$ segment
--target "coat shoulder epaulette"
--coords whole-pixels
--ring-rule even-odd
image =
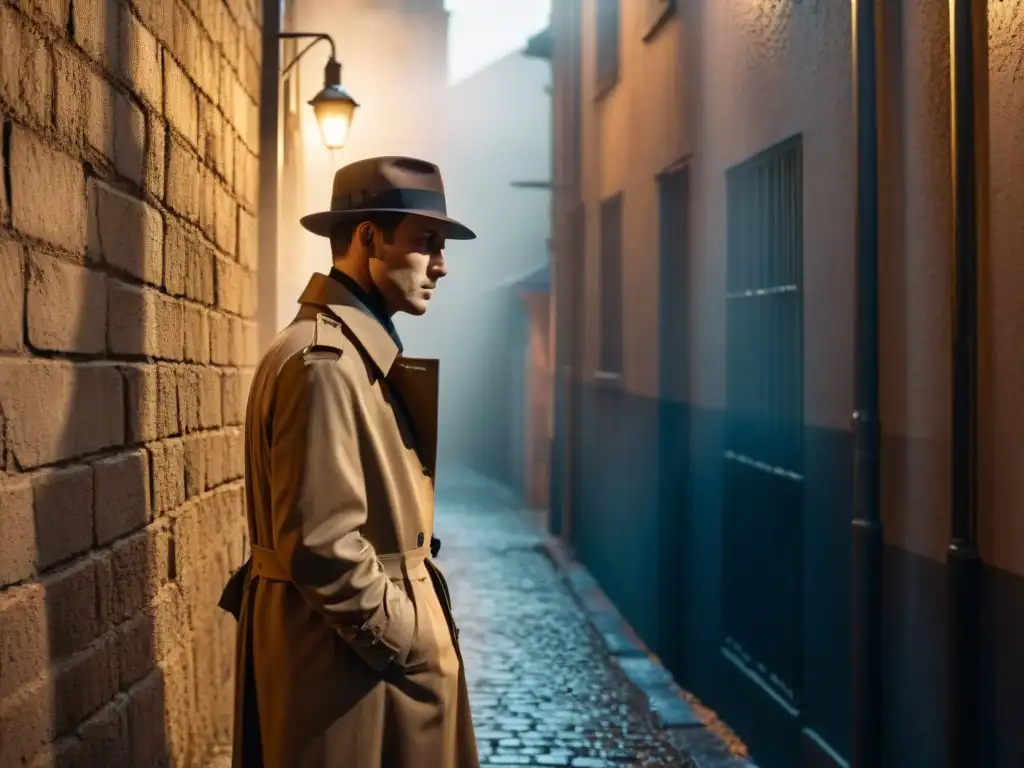
[[[342,355],[346,340],[342,324],[338,321],[322,312],[316,316],[313,326],[313,334],[309,344],[303,349],[303,355],[306,360],[323,357],[338,358]]]

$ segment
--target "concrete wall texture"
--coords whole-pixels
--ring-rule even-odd
[[[244,551],[241,425],[256,340],[254,322],[257,174],[257,104],[261,55],[260,4],[254,0],[4,0],[0,5],[0,116],[4,124],[0,192],[0,765],[192,765],[230,732],[234,640],[233,621],[215,607],[220,590]]]
[[[849,611],[853,444],[849,423],[854,406],[855,156],[850,4],[825,0],[737,0],[682,3],[658,33],[649,35],[648,3],[621,2],[620,77],[607,94],[596,91],[596,0],[582,2],[581,193],[586,212],[585,268],[573,287],[585,295],[580,497],[570,514],[575,544],[612,597],[682,679],[746,737],[759,764],[782,767],[813,756],[823,764],[849,752]],[[883,512],[886,542],[885,587],[886,765],[942,765],[946,726],[947,624],[945,561],[950,532],[953,248],[950,109],[949,5],[931,0],[904,0],[884,4],[881,32],[881,388]],[[765,637],[792,620],[798,669],[790,713],[723,662],[723,642],[742,621],[724,605],[737,600],[727,553],[745,533],[730,523],[722,454],[727,438],[726,254],[728,249],[727,170],[796,134],[802,141],[803,466],[801,500],[791,512],[794,549],[776,537],[762,541],[764,560],[746,564],[770,582],[776,572],[800,573],[791,613],[781,603],[762,615]],[[1024,635],[1024,549],[1021,545],[1021,390],[1024,374],[1019,344],[1024,145],[1024,1],[989,0],[988,203],[981,278],[980,508],[979,543],[984,564],[983,605],[985,766],[1012,766],[1024,759],[1024,744],[1012,722],[1024,670],[1012,651]],[[624,369],[618,381],[594,377],[600,344],[600,200],[623,192]],[[685,284],[666,294],[660,263],[658,174],[681,159],[689,172],[689,228]],[[659,301],[666,298],[681,305],[687,321],[687,350],[665,350]],[[660,392],[659,374],[671,354],[688,354],[686,392]],[[555,168],[578,148],[564,136],[555,148]],[[558,324],[569,322],[564,283],[558,286]],[[555,94],[566,92],[564,64],[555,74]],[[571,254],[560,254],[555,277],[561,276]],[[754,592],[747,590],[748,610],[758,611]],[[651,561],[657,550],[666,567]]]

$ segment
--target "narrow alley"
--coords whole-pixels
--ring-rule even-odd
[[[653,713],[647,696],[631,681],[609,653],[608,646],[547,550],[545,533],[504,488],[465,471],[454,475],[438,488],[437,534],[444,542],[438,560],[449,581],[468,676],[482,765],[568,766],[590,768],[605,766],[742,766],[743,761],[730,761],[726,752],[692,760],[672,743],[703,730],[681,698],[677,704],[692,720],[682,729],[663,728],[664,719],[679,719],[679,711]]]

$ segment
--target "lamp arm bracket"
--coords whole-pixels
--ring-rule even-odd
[[[281,77],[284,77],[293,66],[318,42],[325,40],[330,44],[330,62],[336,61],[336,50],[334,41],[330,35],[322,33],[283,32],[276,35],[278,39],[312,39],[288,64],[281,72]]]

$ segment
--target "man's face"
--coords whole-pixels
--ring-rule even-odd
[[[385,239],[382,232],[375,228],[374,237],[374,250],[376,258],[370,260],[370,270],[374,282],[382,293],[391,311],[419,315],[426,313],[428,303],[439,280],[448,273],[443,251],[445,243],[439,223],[428,218],[411,215],[404,218],[394,232],[390,243]]]

